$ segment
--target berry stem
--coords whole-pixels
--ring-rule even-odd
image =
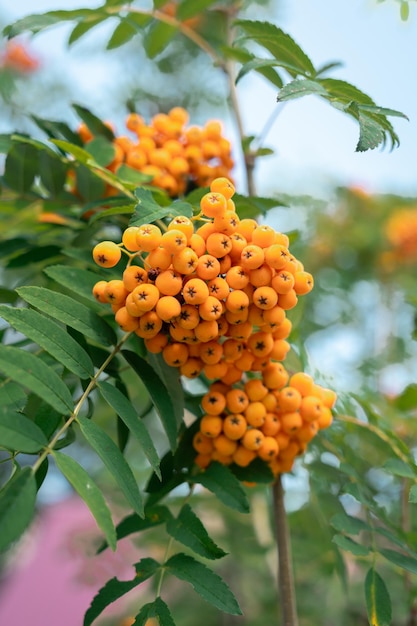
[[[275,530],[278,552],[279,593],[280,597],[282,621],[282,626],[298,626],[298,618],[296,606],[295,587],[292,564],[291,549],[289,529],[284,500],[284,491],[281,478],[279,474],[273,486],[273,506],[275,522]]]

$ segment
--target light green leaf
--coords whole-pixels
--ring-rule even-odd
[[[117,546],[116,533],[111,514],[102,493],[86,471],[71,457],[60,452],[54,451],[54,458],[58,468],[70,483],[89,508],[96,521],[98,526],[103,532],[110,547],[115,551]]]
[[[383,580],[374,568],[370,568],[366,576],[364,588],[365,588],[365,594],[368,617],[370,626],[390,626],[392,617],[392,611],[389,593]]]
[[[252,54],[242,48],[226,46],[222,46],[221,50],[226,58],[230,58],[235,60],[244,65],[256,60],[260,62],[259,64],[254,64],[253,69],[279,89],[284,85],[283,81],[281,77],[273,67],[278,64],[274,59],[271,64],[269,59],[258,59]]]
[[[417,559],[410,556],[405,555],[396,551],[389,549],[382,549],[378,552],[388,560],[400,568],[411,572],[417,575]]]
[[[131,20],[129,15],[129,17],[123,18],[114,30],[107,44],[106,49],[111,50],[117,48],[121,46],[129,41],[136,35],[140,32],[137,24]]]
[[[115,155],[115,149],[110,140],[101,135],[99,135],[86,144],[86,149],[92,156],[96,163],[103,167],[107,167],[114,159]]]
[[[72,143],[68,141],[57,139],[51,139],[51,142],[65,152],[70,154],[75,157],[78,162],[85,165],[89,163],[92,158],[88,151],[78,145]]]
[[[0,316],[8,322],[14,328],[36,343],[45,350],[76,375],[84,379],[94,375],[94,366],[89,356],[69,334],[57,324],[50,319],[31,309],[23,308],[16,308],[0,305]]]
[[[361,152],[375,148],[379,145],[384,142],[384,133],[379,123],[368,117],[363,115],[359,112],[358,118],[360,130],[360,135],[358,143],[356,147],[356,151]]]
[[[184,0],[179,4],[176,16],[179,20],[185,20],[197,15],[215,3],[218,0]]]
[[[190,583],[193,587],[205,600],[213,605],[223,612],[234,615],[241,615],[242,613],[235,597],[224,581],[215,573],[203,564],[197,561],[192,557],[188,555],[179,553],[173,556],[164,564],[164,568],[170,573],[180,579]]]
[[[110,143],[115,137],[113,131],[108,126],[104,124],[102,120],[92,113],[90,110],[83,106],[73,103],[72,106],[78,115],[83,121],[87,126],[93,135],[100,135],[107,139]]]
[[[249,513],[249,502],[239,480],[233,474],[229,468],[217,462],[212,462],[207,469],[193,477],[194,481],[202,485],[211,491],[227,506],[240,512],[245,513]]]
[[[90,626],[97,617],[102,613],[105,608],[156,573],[160,567],[160,564],[152,558],[145,558],[134,565],[136,574],[133,580],[121,581],[115,577],[108,581],[99,591],[93,599],[90,607],[87,611],[84,618],[83,626]]]
[[[71,32],[67,42],[69,47],[85,34],[97,25],[101,23],[108,18],[108,15],[104,15],[102,16],[92,17],[79,21]]]
[[[160,21],[155,21],[150,26],[144,38],[144,48],[148,57],[152,59],[165,50],[177,32],[177,28],[175,27]]]
[[[363,531],[370,531],[371,527],[364,521],[358,518],[349,515],[345,513],[337,513],[331,518],[330,523],[337,531],[355,535]]]
[[[417,467],[413,464],[408,464],[401,460],[396,458],[392,458],[387,461],[383,467],[384,470],[393,475],[412,479],[417,480]]]
[[[164,217],[170,216],[183,215],[191,217],[193,213],[191,205],[185,202],[179,201],[175,202],[171,205],[162,207],[155,201],[151,191],[143,188],[139,188],[134,191],[139,201],[135,208],[135,213],[130,221],[130,225],[135,226],[141,226],[142,224],[151,223]]]
[[[24,350],[11,346],[2,345],[0,348],[0,370],[5,375],[29,390],[49,404],[55,409],[65,415],[71,413],[73,409],[73,402],[71,394],[68,388],[54,370],[47,366],[43,361],[33,354]]]
[[[409,119],[405,114],[399,111],[392,109],[378,106],[374,105],[359,104],[358,106],[359,110],[366,112],[372,113],[377,115],[390,116],[400,117],[407,120]]]
[[[17,540],[29,525],[34,515],[35,510],[36,492],[36,480],[31,468],[27,467],[17,471],[0,492],[0,552],[5,551],[13,542]]]
[[[189,548],[199,555],[208,559],[218,559],[228,554],[218,547],[208,534],[204,526],[188,504],[184,504],[177,518],[173,518],[168,521],[166,527],[168,532],[173,538]]]
[[[279,92],[277,97],[277,101],[280,102],[298,98],[307,95],[316,95],[327,96],[327,90],[317,81],[306,79],[296,79],[285,85]]]
[[[98,455],[113,477],[127,500],[137,514],[143,517],[143,504],[142,497],[135,478],[130,467],[117,446],[107,433],[93,422],[83,417],[77,418],[81,430],[86,439]]]
[[[407,21],[409,17],[409,14],[410,10],[408,1],[404,0],[402,0],[400,6],[400,16],[403,21]]]
[[[409,411],[417,408],[417,384],[414,383],[407,386],[399,396],[395,398],[394,403],[396,407],[402,411]]]
[[[338,534],[333,537],[332,541],[342,549],[350,552],[356,556],[367,556],[369,553],[369,548],[358,543],[349,537],[342,535]]]
[[[40,428],[31,420],[19,413],[2,409],[0,412],[0,448],[4,448],[13,451],[17,451],[31,454],[36,453],[48,445],[48,441]]]
[[[88,337],[98,342],[108,345],[115,344],[117,341],[116,335],[111,327],[95,313],[84,305],[70,297],[42,287],[29,286],[17,288],[17,291],[22,299],[43,312],[74,328]]]
[[[417,485],[413,485],[410,489],[409,496],[409,502],[415,504],[413,503],[417,503]]]
[[[103,397],[114,410],[121,419],[140,443],[144,452],[156,474],[160,477],[159,461],[159,457],[152,440],[147,430],[140,417],[130,402],[122,392],[114,386],[106,382],[99,383],[99,389]]]
[[[136,373],[141,379],[145,386],[160,417],[169,441],[171,449],[174,450],[177,445],[177,427],[173,402],[164,383],[159,377],[154,369],[143,359],[133,352],[124,349],[121,353]]]
[[[60,22],[60,18],[48,13],[44,13],[46,14],[30,15],[16,21],[12,24],[5,27],[3,31],[4,35],[10,38],[14,37],[28,31],[36,33]]]

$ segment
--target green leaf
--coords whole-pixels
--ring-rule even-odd
[[[150,26],[144,37],[144,48],[147,55],[150,59],[152,59],[165,50],[177,32],[177,28],[163,22],[158,21],[154,21]]]
[[[256,71],[261,72],[261,70],[265,70],[267,68],[271,68],[279,66],[288,69],[293,70],[297,69],[293,67],[274,59],[252,58],[251,60],[243,64],[239,71],[235,80],[236,84],[247,74],[252,71]],[[284,87],[282,81],[278,81],[282,84],[277,85],[280,88]],[[277,76],[275,72],[273,73]],[[275,79],[273,85],[276,81]]]
[[[140,226],[144,224],[155,222],[155,221],[168,216],[173,217],[177,215],[184,215],[190,217],[192,216],[192,206],[185,202],[178,201],[168,206],[161,207],[154,199],[152,192],[147,189],[139,188],[134,191],[139,201],[135,208],[135,212],[130,222],[130,226]]]
[[[38,14],[30,15],[16,21],[12,24],[5,27],[3,33],[5,36],[11,38],[21,34],[27,31],[34,33],[36,33],[42,30],[58,23],[60,19],[52,14],[46,13],[44,14]]]
[[[80,165],[75,169],[76,179],[76,187],[77,191],[81,196],[85,202],[89,202],[104,196],[105,188],[105,183],[90,166],[90,165]],[[92,163],[93,161],[92,156],[90,158]]]
[[[68,46],[70,46],[97,25],[101,23],[110,16],[104,14],[103,16],[93,17],[79,21],[71,32],[68,41]]]
[[[180,579],[190,583],[198,594],[199,594],[207,601],[223,612],[234,615],[241,615],[242,613],[235,597],[224,581],[215,573],[204,565],[188,555],[180,553],[173,556],[164,564],[164,568],[173,575]]]
[[[400,553],[396,551],[389,549],[382,549],[378,552],[383,556],[389,561],[402,569],[409,571],[417,575],[417,559]]]
[[[127,500],[137,514],[143,517],[143,504],[142,497],[135,478],[130,467],[117,446],[107,433],[93,422],[83,417],[78,417],[77,420],[83,435],[98,455],[113,477]]]
[[[17,291],[21,298],[33,306],[60,321],[74,328],[88,337],[98,342],[108,345],[114,344],[118,341],[116,335],[111,327],[95,313],[84,305],[70,297],[42,287],[28,286],[18,288]]]
[[[398,476],[412,479],[417,480],[417,467],[413,464],[408,464],[401,460],[396,458],[391,458],[384,464],[383,469],[389,473]]]
[[[315,71],[314,67],[310,59],[293,39],[293,38],[271,23],[267,22],[244,20],[238,20],[234,23],[241,28],[245,34],[245,39],[249,39],[254,41],[265,48],[273,55],[274,59],[286,65],[288,71],[294,78],[297,74],[306,75],[314,75]]]
[[[159,457],[152,440],[145,426],[131,403],[122,392],[118,390],[115,386],[102,381],[99,385],[99,389],[103,397],[114,410],[121,419],[140,443],[145,454],[148,459],[151,466],[157,475],[161,477],[159,466]]]
[[[51,139],[64,139],[80,147],[83,145],[80,136],[75,132],[64,122],[43,119],[33,115],[29,116],[37,126]]]
[[[404,119],[409,120],[409,118],[403,113],[399,111],[395,110],[389,108],[381,107],[374,105],[359,104],[358,107],[360,111],[372,113],[378,115],[387,116],[391,116],[400,117]]]
[[[326,96],[327,92],[320,82],[307,79],[298,79],[286,84],[279,92],[277,99],[278,102],[286,101],[308,95],[313,95],[311,94]]]
[[[148,183],[152,180],[152,176],[143,173],[123,163],[117,169],[117,176],[121,181],[135,185],[137,187],[144,184],[144,183]]]
[[[360,132],[359,140],[355,151],[361,152],[375,148],[379,145],[384,142],[384,133],[380,124],[367,116],[362,115],[359,110],[358,117]],[[354,106],[352,104],[349,110]]]
[[[114,159],[115,155],[115,149],[111,142],[103,136],[99,135],[87,143],[85,147],[87,151],[91,154],[96,163],[103,167],[107,167]]]
[[[14,143],[8,153],[6,158],[3,179],[4,183],[13,190],[21,194],[28,192],[31,188],[38,170],[38,150],[32,145],[25,143]]]
[[[26,405],[27,399],[27,395],[17,383],[11,382],[3,384],[0,388],[0,410],[6,408],[11,409],[15,411],[22,411]]]
[[[149,528],[152,528],[168,521],[172,516],[168,508],[164,506],[156,506],[146,508],[144,518],[139,517],[135,512],[122,520],[116,527],[116,532],[117,540],[119,540],[134,533],[140,532]],[[103,543],[97,551],[97,553],[100,553],[108,547],[108,543]]]
[[[407,386],[401,394],[395,399],[394,404],[400,411],[409,411],[415,409],[417,406],[417,384],[414,383]]]
[[[390,626],[392,617],[392,611],[389,593],[383,580],[374,568],[370,568],[366,576],[364,587],[368,617],[370,626]]]
[[[253,65],[253,69],[265,78],[272,84],[279,89],[284,85],[283,80],[273,67],[278,64],[274,59],[271,64],[268,59],[258,59],[261,63]],[[256,57],[252,54],[242,48],[222,46],[222,51],[226,58],[231,58],[243,64],[246,64],[252,61],[255,61]]]
[[[355,535],[363,531],[372,531],[371,527],[364,521],[358,518],[349,515],[343,512],[335,514],[331,519],[330,523],[337,531]]]
[[[109,217],[117,215],[131,215],[134,210],[134,204],[126,204],[126,199],[124,199],[124,203],[119,206],[116,206],[109,209],[101,210],[97,211],[89,220],[90,225],[100,220],[109,218]]]
[[[39,152],[39,172],[42,184],[50,193],[52,197],[56,197],[63,192],[67,176],[67,170],[68,168],[66,164],[62,162],[58,155],[53,156],[49,153],[45,151]]]
[[[89,356],[69,334],[57,324],[50,319],[31,309],[23,308],[14,308],[3,305],[0,305],[0,316],[8,322],[14,328],[36,343],[50,354],[72,372],[84,379],[94,375],[94,366]]]
[[[249,503],[246,495],[239,481],[232,473],[229,468],[217,462],[212,462],[205,471],[200,473],[193,477],[194,482],[198,483],[205,487],[215,494],[225,505],[240,512],[245,513],[249,513]]]
[[[29,525],[34,515],[35,510],[36,492],[36,480],[31,468],[27,467],[17,471],[0,492],[0,553],[8,548],[12,542],[17,540]]]
[[[338,534],[333,537],[332,541],[342,549],[350,552],[356,556],[367,556],[369,553],[369,548],[358,543],[349,537],[342,535]]]
[[[204,526],[188,504],[184,504],[177,518],[170,519],[167,523],[167,531],[173,538],[189,548],[199,555],[209,559],[218,559],[228,554],[217,546],[214,541],[210,538]]]
[[[44,273],[58,283],[76,294],[78,294],[92,301],[95,301],[92,291],[95,284],[102,279],[102,276],[90,271],[81,268],[57,264],[48,267],[44,269]]]
[[[175,626],[174,622],[168,607],[164,601],[158,596],[154,601],[144,605],[136,616],[135,622],[131,626],[146,626],[147,621],[151,618],[157,618],[159,626]]]
[[[233,197],[236,207],[236,211],[241,219],[248,218],[255,218],[260,215],[264,215],[271,209],[282,206],[287,206],[287,203],[279,198],[270,198],[255,196],[244,196],[236,193]]]
[[[75,490],[88,506],[99,527],[105,535],[108,545],[114,550],[116,550],[117,542],[115,529],[111,514],[102,493],[86,471],[73,459],[69,456],[56,451],[53,453],[56,464],[59,469]]]
[[[215,3],[218,0],[183,0],[183,2],[179,5],[177,10],[176,17],[180,20],[184,20],[188,19],[197,15]]]
[[[100,135],[107,139],[107,140],[111,142],[114,140],[115,136],[112,130],[106,125],[95,115],[91,111],[85,107],[77,104],[72,104],[72,107],[87,126],[93,135]]]
[[[51,142],[63,151],[63,152],[68,153],[75,157],[78,162],[85,165],[91,160],[91,156],[88,151],[78,145],[68,141],[57,139],[51,139]]]
[[[152,558],[145,558],[134,565],[136,574],[133,580],[121,581],[115,577],[110,580],[102,587],[94,598],[89,609],[87,611],[84,618],[83,626],[90,626],[93,622],[102,612],[105,608],[156,573],[160,567],[160,564]]]
[[[184,392],[178,368],[170,367],[163,359],[161,354],[155,354],[149,353],[147,356],[147,361],[156,372],[163,382],[171,398],[175,398],[175,402],[173,402],[173,409],[176,421],[178,427],[182,424],[184,417],[185,402],[184,397]]]
[[[417,485],[413,485],[410,489],[409,496],[409,502],[415,504],[413,503],[417,503]]]
[[[335,100],[347,104],[354,102],[361,105],[367,105],[376,106],[372,98],[350,83],[342,80],[330,78],[326,78],[319,81],[327,91],[330,100]]]
[[[242,467],[234,464],[229,467],[233,474],[237,477],[240,482],[245,481],[268,484],[272,483],[274,479],[273,473],[267,464],[259,458],[255,458],[247,467]]]
[[[0,348],[0,370],[5,375],[29,390],[49,404],[58,411],[65,415],[71,413],[73,409],[73,402],[71,394],[68,388],[54,370],[47,366],[43,361],[33,354],[24,350],[11,346],[2,345]]]
[[[127,17],[125,18],[121,18],[121,20],[114,30],[107,44],[106,49],[111,50],[119,47],[131,40],[134,36],[138,34],[139,30],[137,25]]]
[[[17,451],[31,454],[36,453],[48,445],[48,441],[40,428],[31,420],[19,413],[7,410],[7,407],[2,408],[0,415],[0,448],[4,448],[13,451]]]
[[[402,0],[400,6],[400,16],[403,21],[407,21],[409,17],[409,14],[410,10],[408,1],[404,0]]]
[[[136,373],[141,379],[145,386],[152,400],[159,415],[170,444],[171,449],[174,450],[177,445],[177,426],[175,418],[174,404],[165,385],[156,372],[146,361],[133,352],[124,349],[121,353]]]

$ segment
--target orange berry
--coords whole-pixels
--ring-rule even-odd
[[[180,215],[181,216],[175,216],[171,221],[168,226],[168,230],[180,230],[185,234],[187,238],[187,242],[189,242],[191,238],[194,233],[194,228],[193,223],[188,217]]]
[[[258,268],[250,271],[249,274],[250,282],[255,288],[260,287],[266,286],[270,286],[271,281],[273,276],[273,270],[265,263]]]
[[[256,245],[252,244],[248,244],[242,251],[240,259],[240,264],[244,269],[251,270],[259,268],[264,262],[265,257],[264,252],[262,248]]]
[[[290,334],[292,327],[292,322],[287,318],[285,318],[282,322],[282,323],[278,325],[278,327],[273,330],[273,335],[274,339],[286,339]]]
[[[271,436],[265,436],[265,437],[261,446],[258,450],[258,456],[262,459],[266,461],[270,461],[278,455],[279,451],[279,447],[276,439]]]
[[[177,106],[178,107],[173,107],[168,113],[168,117],[174,121],[181,124],[181,125],[185,125],[188,121],[189,119],[189,115],[187,111],[183,107]]]
[[[205,252],[206,250],[206,246],[205,239],[200,235],[196,233],[193,233],[190,238],[189,245],[194,251],[197,255],[198,257],[202,256]]]
[[[277,361],[282,361],[286,358],[287,354],[291,348],[290,344],[284,340],[275,339],[274,342],[273,347],[269,355],[270,358]]]
[[[265,262],[272,268],[278,270],[283,269],[290,258],[290,254],[288,248],[282,245],[278,244],[273,244],[265,249]]]
[[[234,364],[226,364],[227,368],[227,372],[221,377],[221,381],[225,383],[230,386],[240,381],[242,377],[242,371],[236,368]]]
[[[298,430],[296,436],[298,441],[303,443],[307,443],[312,440],[317,433],[319,428],[316,420],[312,422],[304,423],[302,427]]]
[[[308,395],[303,397],[300,403],[300,413],[304,421],[311,422],[319,419],[322,411],[324,407],[321,400],[315,396],[311,395]]]
[[[171,254],[177,254],[187,246],[187,236],[180,230],[176,229],[172,229],[165,232],[162,236],[160,243],[161,247]]]
[[[333,418],[331,411],[328,407],[324,406],[322,410],[320,416],[317,421],[317,424],[319,429],[323,429],[328,427],[332,424]]]
[[[215,297],[220,300],[226,299],[228,295],[230,291],[229,286],[225,279],[221,278],[222,277],[218,277],[211,280],[207,283],[209,294]]]
[[[203,254],[198,260],[196,268],[196,273],[198,277],[204,280],[209,280],[213,279],[219,275],[220,271],[220,264],[217,258],[209,254]]]
[[[297,295],[303,295],[308,293],[312,290],[314,285],[314,281],[313,277],[310,273],[303,271],[296,271],[294,275],[294,289]]]
[[[255,305],[259,308],[264,310],[268,310],[272,309],[277,305],[278,299],[278,295],[272,287],[266,286],[256,288],[253,294],[253,301]]]
[[[242,445],[239,445],[233,455],[233,460],[238,466],[243,467],[247,467],[256,457],[256,452],[247,448]]]
[[[107,281],[103,280],[97,282],[94,286],[92,291],[93,295],[96,299],[98,301],[102,303],[108,303],[107,297],[105,291],[105,289],[107,285]]]
[[[232,233],[230,236],[232,246],[229,253],[234,265],[239,261],[242,251],[248,244],[247,240],[243,236],[237,232]]]
[[[229,236],[218,232],[214,232],[208,236],[206,241],[206,245],[208,253],[219,259],[226,256],[230,251],[232,247],[231,241]]]
[[[231,413],[240,414],[245,411],[249,404],[249,399],[247,395],[243,390],[239,389],[230,389],[226,394],[226,404],[227,408]]]
[[[149,311],[154,308],[160,296],[159,291],[156,286],[148,283],[146,283],[136,287],[132,292],[132,297],[134,302],[139,309],[144,312]]]
[[[162,355],[166,363],[171,366],[175,367],[179,367],[184,364],[187,360],[189,355],[187,346],[184,344],[175,342],[167,345],[164,349]]]
[[[126,307],[122,307],[115,313],[115,320],[116,322],[124,332],[131,332],[136,330],[139,326],[139,319],[129,314]]]
[[[210,187],[210,191],[222,194],[226,199],[230,199],[234,195],[235,191],[235,187],[229,179],[225,177],[218,177],[211,182]],[[207,131],[207,125],[206,128]]]
[[[251,401],[245,411],[244,414],[248,424],[253,427],[258,428],[262,426],[265,420],[267,412],[265,405],[259,401]]]
[[[194,461],[196,465],[203,469],[207,468],[210,464],[212,460],[212,453],[204,454],[200,453],[195,457]]]
[[[292,290],[294,286],[295,280],[293,274],[281,268],[273,278],[272,277],[271,285],[275,291],[279,294],[285,294]]]
[[[247,429],[247,422],[245,418],[242,414],[230,414],[224,419],[223,426],[223,431],[225,436],[231,440],[236,441],[242,438],[245,433]]]
[[[200,201],[200,205],[201,211],[205,216],[213,218],[217,216],[222,215],[227,209],[227,200],[225,196],[220,193],[211,191],[203,196]]]
[[[234,265],[234,266],[230,268],[226,274],[225,280],[232,289],[242,289],[248,285],[249,281],[249,276],[247,271],[242,267],[238,265]]]
[[[214,339],[218,336],[218,326],[217,321],[213,320],[214,321],[209,321],[203,320],[205,321],[200,322],[194,330],[196,338],[200,341],[204,343],[210,341]]]
[[[199,355],[203,362],[209,364],[215,364],[219,362],[223,355],[223,346],[216,341],[210,341],[205,343],[201,345],[200,344]]]
[[[297,410],[300,408],[302,399],[301,393],[294,387],[289,386],[282,389],[277,396],[279,409],[282,412],[292,412]]]
[[[234,365],[240,370],[245,372],[252,371],[254,360],[254,356],[247,350],[243,350],[240,357],[234,361]]]
[[[147,272],[142,267],[135,265],[130,265],[124,270],[123,275],[123,282],[125,287],[128,291],[132,291],[138,286],[148,281]]]
[[[232,264],[232,260],[229,254],[226,254],[226,255],[220,258],[219,257],[220,267],[220,274],[226,274],[229,269],[230,269]]]
[[[286,413],[280,416],[281,427],[284,432],[290,435],[294,433],[300,429],[303,424],[303,420],[299,412],[290,412]]]
[[[146,338],[150,339],[158,335],[161,330],[162,326],[162,321],[159,315],[154,311],[148,311],[140,317],[139,322],[140,336],[145,339]]]
[[[113,305],[124,305],[128,292],[122,280],[115,279],[107,282],[106,286],[104,288],[104,294],[108,302]]]
[[[191,304],[202,304],[206,300],[209,295],[209,290],[205,282],[199,278],[192,278],[186,282],[183,288],[182,294],[186,303]]]
[[[281,425],[278,417],[275,413],[271,412],[267,412],[264,422],[261,429],[265,436],[274,436],[280,431]]]
[[[247,321],[240,324],[233,325],[229,327],[228,333],[230,337],[243,341],[248,339],[251,335],[253,331],[253,325]]]
[[[126,119],[126,127],[130,130],[134,132],[141,126],[145,124],[143,117],[138,114],[133,112],[134,113],[129,113]]]
[[[225,303],[227,310],[233,313],[239,313],[239,314],[248,309],[249,303],[249,299],[245,292],[237,289],[230,292],[227,297]]]
[[[251,402],[261,401],[268,393],[268,389],[259,378],[252,378],[245,383],[245,392]]]
[[[181,375],[191,379],[195,378],[200,375],[203,367],[203,364],[200,359],[192,357],[193,358],[188,358],[186,362],[179,368],[180,374]]]
[[[226,406],[226,399],[223,393],[219,391],[213,391],[211,390],[203,396],[201,401],[201,405],[206,414],[213,415],[220,415],[224,410]]]
[[[169,296],[175,296],[181,291],[183,283],[181,275],[177,272],[171,269],[169,269],[159,273],[155,281],[155,285],[158,289],[161,294]]]
[[[285,310],[289,310],[295,307],[298,301],[298,299],[296,293],[294,289],[289,290],[286,294],[280,294],[278,298],[278,305],[281,307]]]
[[[150,338],[145,338],[144,342],[146,348],[148,352],[155,354],[161,353],[168,342],[168,335],[161,333],[159,333],[154,336]]]
[[[133,147],[126,155],[126,164],[134,169],[141,171],[148,163],[148,158],[146,152],[141,148],[137,147]]]
[[[223,433],[222,433],[213,439],[213,443],[214,447],[221,455],[225,456],[229,456],[233,454],[236,450],[238,446],[237,442],[229,438]]]
[[[255,357],[260,357],[262,358],[268,355],[271,351],[273,347],[274,341],[272,335],[268,333],[262,332],[253,333],[248,339],[247,342],[248,347],[251,351]]]
[[[141,250],[149,252],[155,250],[159,245],[161,241],[162,235],[160,229],[156,225],[152,224],[146,224],[139,227],[136,235],[136,239],[139,250]]]
[[[172,260],[172,264],[175,270],[180,273],[184,275],[189,275],[195,272],[198,262],[198,257],[194,250],[187,246],[179,252],[175,254]]]
[[[206,436],[201,432],[196,432],[193,438],[193,446],[195,450],[199,453],[204,454],[209,454],[213,451],[214,447],[212,438]]]
[[[303,372],[297,372],[290,377],[289,381],[289,385],[296,388],[300,392],[303,397],[306,396],[312,395],[314,387],[314,382],[313,378],[309,375]]]
[[[214,438],[218,436],[222,431],[223,423],[223,419],[217,415],[206,414],[201,418],[200,425],[200,430],[203,435],[210,438]]]
[[[256,428],[252,428],[247,430],[242,439],[242,445],[249,450],[256,451],[261,447],[264,440],[265,436],[262,431]]]
[[[236,231],[240,234],[249,242],[250,242],[252,238],[252,234],[254,230],[258,225],[255,219],[250,218],[246,218],[241,220]]]
[[[281,389],[288,381],[289,376],[287,372],[281,363],[270,363],[262,372],[262,378],[265,385],[268,389],[272,390]]]
[[[157,269],[161,271],[165,270],[169,268],[171,264],[171,253],[161,247],[157,247],[148,254],[145,261],[145,265],[154,269]]]
[[[201,322],[198,310],[194,305],[186,304],[182,305],[180,313],[178,317],[178,323],[181,328],[189,330],[194,329]]]
[[[213,224],[216,231],[226,234],[230,236],[235,233],[240,220],[238,216],[235,211],[227,210],[222,215],[214,217]]]
[[[181,311],[181,305],[179,301],[173,296],[168,295],[160,297],[156,305],[155,309],[158,316],[165,322],[169,322],[180,315]]]
[[[252,243],[262,248],[267,248],[273,244],[275,240],[275,230],[271,227],[267,225],[259,225],[253,230],[252,235]]]
[[[209,295],[203,303],[199,305],[199,309],[198,309],[201,319],[209,321],[213,320],[217,320],[221,317],[222,313],[222,303],[215,297]]]
[[[115,266],[120,260],[122,252],[118,245],[111,241],[103,241],[96,245],[93,249],[93,258],[97,265],[100,265],[101,267],[110,268]]]

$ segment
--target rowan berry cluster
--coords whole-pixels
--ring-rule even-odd
[[[395,210],[386,222],[385,229],[386,236],[389,242],[392,247],[392,251],[397,261],[408,262],[415,262],[417,259],[417,208],[404,208]]]
[[[157,113],[147,124],[142,116],[136,113],[129,114],[126,120],[126,127],[134,137],[123,135],[115,137],[113,144],[115,154],[112,161],[106,167],[115,173],[123,163],[151,177],[151,184],[164,190],[172,197],[183,194],[190,185],[201,187],[208,186],[214,178],[229,176],[234,164],[231,154],[231,143],[224,137],[221,123],[214,120],[208,121],[203,127],[187,125],[189,118],[188,112],[183,107],[174,107],[167,114]],[[84,123],[79,128],[79,133],[88,150],[88,143],[95,137]],[[109,188],[106,194],[111,195],[115,190]]]
[[[123,234],[121,244],[101,242],[93,249],[93,259],[103,267],[115,267],[124,252],[130,258],[121,280],[98,281],[92,292],[100,302],[110,303],[117,323],[125,332],[133,332],[143,339],[147,350],[152,353],[160,353],[167,364],[178,368],[182,376],[194,378],[202,374],[213,383],[202,404],[205,415],[201,421],[201,432],[194,442],[199,465],[216,458],[222,462],[235,462],[241,465],[257,456],[269,462],[276,471],[288,464],[318,429],[330,424],[331,414],[324,398],[325,392],[316,385],[304,383],[301,390],[292,381],[285,391],[289,376],[282,365],[290,346],[287,340],[292,325],[285,313],[296,305],[299,297],[313,288],[313,277],[290,252],[288,236],[252,219],[239,219],[233,201],[234,187],[228,178],[220,177],[211,181],[210,190],[200,200],[200,213],[191,219],[184,216],[173,217],[163,232],[155,223],[128,227]],[[313,420],[306,406],[314,402],[320,406]],[[244,406],[239,404],[238,398],[246,399]]]
[[[218,382],[212,384],[208,392],[204,395],[201,403],[204,414],[200,422],[199,431],[194,435],[193,445],[197,453],[195,463],[204,469],[214,460],[226,465],[235,464],[241,467],[247,467],[257,456],[268,464],[274,475],[290,471],[296,457],[304,452],[309,441],[317,434],[318,430],[328,427],[332,422],[331,410],[336,398],[334,392],[316,384],[309,375],[299,372],[290,376],[282,364],[278,362],[272,362],[262,370],[259,378],[250,378],[233,386]]]

